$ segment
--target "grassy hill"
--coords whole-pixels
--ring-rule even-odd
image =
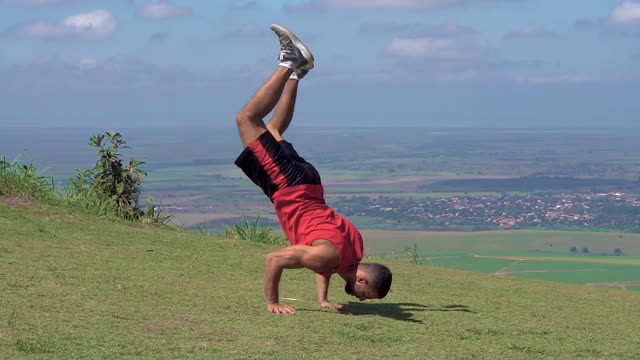
[[[343,283],[335,278],[330,291],[333,299],[350,305],[348,314],[319,308],[316,300],[315,275],[307,270],[285,271],[280,290],[282,300],[298,309],[296,316],[278,316],[266,313],[262,289],[263,255],[275,248],[267,245],[201,235],[159,226],[110,221],[63,207],[57,207],[6,196],[0,200],[0,359],[129,359],[527,359],[569,359],[638,358],[640,342],[637,332],[640,321],[640,293],[601,289],[416,266],[392,260],[383,261],[395,272],[392,291],[383,301],[355,302],[342,291]]]

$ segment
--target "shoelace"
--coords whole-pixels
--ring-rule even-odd
[[[279,57],[279,61],[290,60],[290,59],[295,58],[295,56],[290,50],[284,49],[280,51]]]
[[[298,54],[298,49],[294,46],[292,40],[287,37],[283,36],[279,36],[280,44],[281,45],[280,60],[281,61],[284,59],[293,59],[297,58]]]
[[[280,61],[287,60],[294,60],[298,58],[298,52],[296,48],[283,48],[280,53],[279,58]]]

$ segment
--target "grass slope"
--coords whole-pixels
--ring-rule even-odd
[[[349,315],[317,307],[314,273],[302,270],[284,272],[280,295],[299,310],[297,316],[277,316],[266,313],[262,292],[263,256],[274,247],[125,222],[112,222],[63,208],[0,199],[0,359],[70,359],[85,358],[108,359],[341,359],[568,359],[637,358],[640,348],[636,330],[640,320],[640,294],[636,293],[519,279],[499,278],[491,275],[416,266],[390,260],[386,262],[395,273],[394,286],[386,300],[356,304],[342,292],[342,283],[335,278],[330,292],[335,300],[350,303]]]

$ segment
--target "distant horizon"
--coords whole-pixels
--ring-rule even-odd
[[[589,130],[640,130],[640,125],[636,126],[597,126],[575,127],[554,127],[550,126],[538,127],[527,127],[483,126],[474,127],[466,126],[450,126],[446,127],[442,126],[422,125],[383,125],[379,124],[365,125],[306,125],[295,125],[288,131],[295,132],[295,129],[320,129],[325,130],[333,128],[342,129],[364,129],[368,128],[377,129],[423,129],[446,130],[570,130],[574,131]],[[185,125],[168,124],[150,127],[136,126],[126,127],[118,126],[110,128],[106,127],[90,126],[86,127],[80,126],[48,126],[26,125],[7,125],[4,129],[17,129],[62,130],[93,130],[106,131],[122,129],[138,130],[161,129],[199,129],[203,128],[208,129],[236,130],[235,125],[222,125],[218,126],[193,124]]]

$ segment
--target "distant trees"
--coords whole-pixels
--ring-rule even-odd
[[[613,249],[612,253],[605,252],[597,253],[591,253],[590,249],[587,247],[583,247],[579,249],[578,248],[577,246],[572,246],[568,249],[572,254],[579,255],[577,254],[587,255],[608,256],[624,256],[624,253],[621,248],[617,248]]]

